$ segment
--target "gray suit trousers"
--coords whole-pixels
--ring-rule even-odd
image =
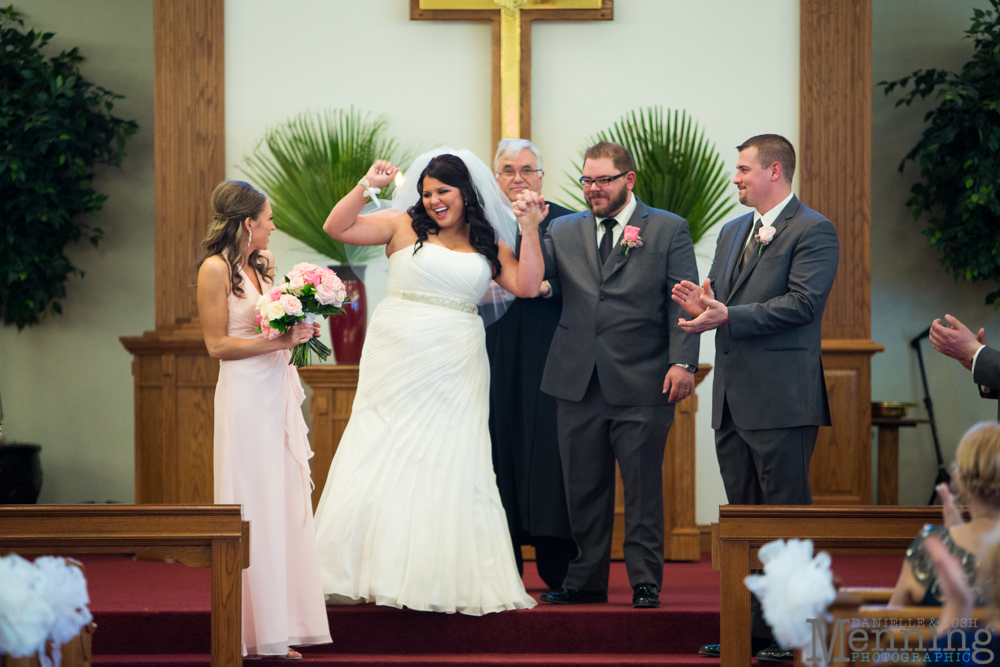
[[[615,460],[619,462],[624,486],[625,522],[624,556],[630,583],[633,587],[642,583],[653,584],[660,590],[663,578],[664,528],[662,485],[662,465],[667,436],[674,417],[674,405],[614,406],[607,401],[595,371],[581,401],[557,400],[557,418],[559,425],[559,444],[572,535],[579,548],[578,556],[571,562],[563,588],[606,593],[608,587],[615,500]]]

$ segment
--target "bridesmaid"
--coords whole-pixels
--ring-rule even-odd
[[[215,399],[214,457],[214,499],[218,504],[242,504],[244,518],[251,522],[251,567],[243,571],[243,639],[245,655],[302,659],[291,646],[331,643],[314,536],[309,462],[312,455],[300,406],[304,395],[295,367],[289,365],[289,348],[319,335],[319,325],[298,324],[282,337],[269,341],[256,332],[256,301],[273,282],[274,258],[267,250],[270,233],[275,229],[270,204],[262,194],[243,181],[225,181],[212,194],[214,217],[203,244],[205,255],[199,264],[197,297],[204,338],[210,356],[221,361]]]

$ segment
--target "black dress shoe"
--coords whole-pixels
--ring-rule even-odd
[[[556,604],[576,604],[599,603],[607,603],[608,599],[606,593],[573,589],[562,589],[562,590],[544,593],[540,597],[540,601]]]
[[[706,644],[699,649],[698,654],[714,658],[721,658],[721,644]]]
[[[755,656],[757,660],[780,663],[790,663],[794,661],[794,651],[784,649],[776,642],[772,642],[769,646],[759,651]]]
[[[633,608],[656,608],[660,607],[660,600],[656,586],[652,584],[639,584],[635,586],[632,604]]]

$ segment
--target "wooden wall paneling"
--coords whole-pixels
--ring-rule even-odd
[[[355,365],[337,365],[333,366],[313,366],[300,369],[299,376],[311,388],[310,411],[312,418],[312,448],[314,455],[311,461],[311,472],[314,485],[313,498],[313,510],[317,506],[326,482],[331,463],[350,416],[356,392],[359,367]]]
[[[154,0],[154,131],[156,258],[156,326],[160,328],[198,315],[193,287],[196,278],[195,265],[200,256],[200,244],[212,215],[208,196],[225,175],[224,60],[224,0]]]
[[[810,480],[814,504],[871,504],[871,463],[870,356],[884,348],[870,340],[871,57],[871,0],[800,0],[800,135],[797,166],[799,195],[804,204],[826,215],[837,229],[840,246],[838,273],[825,309],[823,324],[823,358],[834,426],[821,429],[812,461]]]

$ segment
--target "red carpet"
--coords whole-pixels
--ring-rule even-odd
[[[563,667],[574,665],[670,665],[674,667],[718,664],[717,660],[696,656],[699,645],[718,641],[719,615],[719,578],[706,554],[700,563],[666,563],[660,610],[632,610],[631,593],[623,563],[613,563],[608,604],[568,606],[540,605],[534,609],[474,617],[418,612],[366,605],[328,607],[333,644],[302,649],[309,665],[344,665],[428,667],[432,665],[540,665]],[[94,636],[94,665],[209,665],[210,611],[209,571],[176,564],[141,562],[118,556],[83,556],[97,629]],[[849,586],[893,586],[902,559],[885,557],[835,556],[833,570]],[[530,561],[525,570],[525,586],[536,599],[545,589]],[[246,664],[268,666],[279,661],[265,660]]]

